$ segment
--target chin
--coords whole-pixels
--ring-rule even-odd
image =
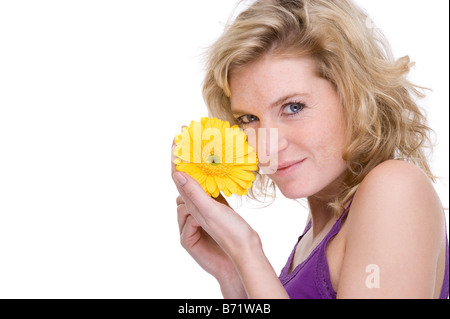
[[[300,183],[288,183],[290,184],[277,185],[278,188],[285,198],[290,199],[296,199],[305,198],[310,196],[314,194],[313,190],[307,189],[301,185],[297,185]]]
[[[294,191],[286,191],[288,192],[282,191],[280,190],[284,197],[288,199],[294,199],[292,200],[306,198],[310,196],[305,193],[302,193]]]

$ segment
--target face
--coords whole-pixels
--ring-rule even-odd
[[[231,107],[233,114],[243,129],[278,128],[278,170],[269,176],[287,198],[301,198],[316,195],[329,195],[336,190],[346,170],[346,164],[342,157],[345,140],[345,125],[343,109],[333,85],[316,74],[316,63],[311,57],[289,58],[266,55],[251,64],[232,73],[230,77],[231,97]],[[257,145],[253,145],[258,150]]]

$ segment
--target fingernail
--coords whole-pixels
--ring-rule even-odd
[[[181,186],[184,186],[187,182],[186,178],[180,173],[175,173],[173,176],[173,177],[177,183]]]

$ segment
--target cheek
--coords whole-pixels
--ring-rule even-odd
[[[317,163],[323,163],[329,165],[333,162],[342,161],[342,156],[345,148],[346,138],[346,131],[341,114],[333,114],[332,116],[330,111],[329,116],[320,116],[321,121],[316,121],[309,123],[303,127],[297,138],[297,139],[307,150]]]
[[[327,126],[318,135],[317,150],[322,162],[327,165],[332,165],[337,167],[341,167],[346,164],[343,158],[343,153],[344,153],[346,137],[345,130],[342,125],[335,123],[331,123]]]
[[[278,153],[278,129],[273,128],[269,129],[258,129],[248,128],[244,131],[247,135],[247,140],[249,145],[257,152],[258,156],[265,157],[272,157]]]

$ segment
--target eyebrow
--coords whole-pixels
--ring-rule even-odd
[[[285,103],[295,97],[309,97],[310,95],[306,93],[291,93],[293,94],[288,94],[281,97],[275,101],[269,104],[269,107],[272,108],[276,107]],[[249,113],[244,111],[237,109],[239,110],[232,110],[232,114],[235,116],[240,116],[248,114]]]

